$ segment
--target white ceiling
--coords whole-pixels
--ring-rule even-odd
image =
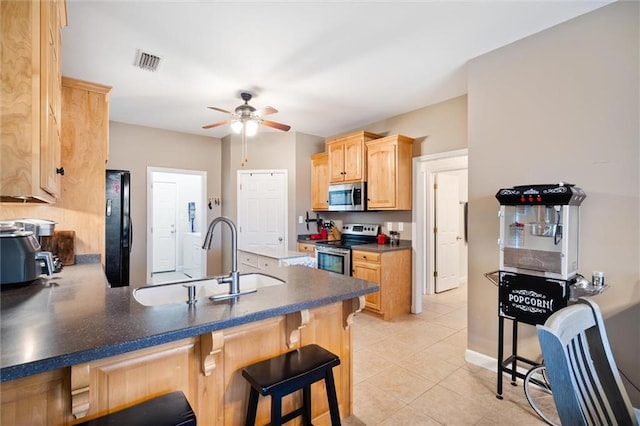
[[[213,105],[230,111],[242,103],[238,93],[245,89],[256,93],[250,104],[257,108],[273,106],[280,112],[267,118],[293,126],[291,130],[326,137],[461,95],[466,93],[466,63],[470,59],[605,5],[612,0],[589,1],[573,0],[551,1],[369,1],[285,1],[275,2],[159,0],[111,1],[67,0],[69,25],[63,30],[63,75],[113,86],[110,98],[110,120],[221,138],[230,132],[228,125],[204,131],[202,125],[227,119],[226,115],[206,108]],[[159,56],[163,59],[157,72],[145,71],[133,66],[138,48]]]

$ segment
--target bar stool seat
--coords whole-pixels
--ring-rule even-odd
[[[340,364],[340,357],[315,344],[311,344],[278,356],[245,367],[242,371],[243,377],[250,383],[251,387],[245,425],[254,425],[256,416],[259,395],[271,395],[271,426],[278,426],[302,414],[304,425],[311,425],[311,384],[324,379],[326,386],[332,426],[341,425],[335,385],[332,368]],[[303,390],[303,406],[287,414],[282,417],[282,397],[301,389]]]
[[[78,426],[120,426],[125,425],[148,426],[197,426],[196,417],[188,401],[182,391],[176,391],[152,399],[116,412],[75,425]]]

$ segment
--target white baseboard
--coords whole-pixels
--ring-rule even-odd
[[[466,349],[465,352],[465,361],[478,366],[497,373],[497,359],[472,350]],[[516,370],[522,374],[526,374],[530,368],[523,368],[522,366],[518,366]]]
[[[467,349],[465,351],[465,361],[478,366],[497,373],[497,359],[493,358],[478,352]]]

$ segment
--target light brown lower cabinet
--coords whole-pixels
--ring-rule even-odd
[[[350,416],[352,408],[351,382],[352,372],[350,323],[353,319],[353,313],[363,307],[363,299],[358,298],[206,334],[7,382],[1,383],[1,422],[2,426],[21,425],[71,425],[137,404],[152,397],[176,390],[182,390],[196,413],[198,425],[236,425],[244,423],[249,386],[241,375],[241,369],[247,365],[285,352],[301,345],[317,343],[340,357],[341,363],[334,371],[341,417]],[[315,425],[330,425],[326,395],[325,384],[321,381],[312,385],[312,416]],[[270,399],[261,397],[258,408],[257,424],[269,423]],[[301,392],[296,392],[283,399],[283,412],[287,412],[301,404]]]
[[[16,425],[47,426],[66,425],[70,416],[70,395],[69,368],[39,374],[12,381],[1,383],[0,388],[1,405],[0,410],[0,424],[4,426]]]
[[[300,252],[307,253],[311,256],[315,256],[315,247],[316,249],[315,243],[304,243],[298,242],[297,245],[297,250]]]
[[[411,260],[411,249],[382,252],[375,252],[356,250],[352,250],[352,276],[379,284],[381,291],[365,295],[366,302],[365,309],[387,320],[403,314],[409,313],[411,308],[411,275],[412,271]]]

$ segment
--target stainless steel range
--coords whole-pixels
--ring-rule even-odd
[[[376,224],[344,224],[342,227],[342,239],[340,240],[321,242],[316,243],[317,261],[318,269],[321,269],[345,275],[351,275],[351,248],[358,245],[376,243],[381,226]]]

